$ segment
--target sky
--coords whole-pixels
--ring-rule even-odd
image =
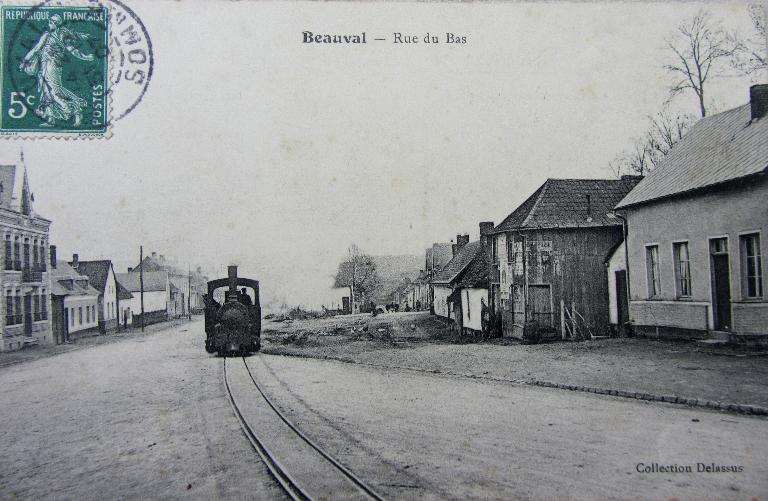
[[[138,261],[139,247],[177,258],[182,267],[202,265],[218,275],[227,264],[239,264],[243,274],[260,280],[266,298],[281,297],[291,304],[314,303],[331,285],[336,267],[353,241],[369,254],[421,254],[433,242],[447,242],[464,232],[477,239],[479,221],[499,222],[548,178],[612,178],[608,163],[646,129],[646,117],[662,109],[670,79],[662,67],[668,56],[663,40],[703,6],[732,29],[749,30],[749,20],[743,3],[327,3],[299,3],[154,0],[127,2],[149,30],[155,57],[153,77],[139,106],[116,124],[108,140],[0,141],[0,163],[16,163],[22,145],[38,213],[52,220],[51,241],[65,258],[77,251],[81,259],[112,258],[120,271]],[[748,102],[749,79],[728,77],[713,85],[711,110],[724,110]],[[333,34],[367,33],[367,45],[302,44],[304,30]],[[408,45],[391,43],[393,34],[438,35],[441,43]],[[694,114],[698,108],[693,94],[675,99],[674,108]],[[447,31],[467,38],[467,44],[444,44]]]

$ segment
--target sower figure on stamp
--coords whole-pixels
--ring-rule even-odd
[[[61,26],[62,20],[59,15],[52,15],[48,25],[50,30],[43,33],[37,43],[26,55],[18,68],[31,76],[37,76],[38,104],[34,113],[45,121],[44,126],[54,126],[57,119],[66,121],[74,117],[74,125],[79,126],[82,121],[83,114],[82,109],[87,106],[87,101],[65,88],[62,82],[62,68],[66,52],[83,61],[94,61],[94,54],[84,54],[74,46],[75,41],[88,39],[88,34],[73,31]]]

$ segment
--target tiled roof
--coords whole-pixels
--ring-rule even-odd
[[[118,280],[117,285],[117,295],[118,299],[131,299],[133,296]]]
[[[145,271],[143,274],[144,292],[155,291],[165,291],[168,283],[168,273],[165,271]],[[141,291],[141,278],[139,272],[135,271],[133,272],[116,274],[117,281],[128,291],[135,293]]]
[[[478,252],[456,285],[457,288],[488,288],[488,279],[489,269],[485,259],[481,252]]]
[[[89,283],[89,278],[82,274],[78,273],[65,261],[57,260],[56,268],[50,269],[51,279],[51,293],[55,296],[98,296],[99,292]],[[77,282],[86,282],[85,287]]]
[[[624,176],[620,179],[549,179],[503,221],[493,229],[493,233],[524,229],[597,227],[620,225],[620,221],[606,215],[613,211],[616,203],[627,195],[642,179],[638,176]]]
[[[111,262],[108,260],[97,260],[95,261],[79,261],[78,267],[76,269],[77,272],[88,276],[91,285],[101,293],[104,292],[107,279],[111,266]],[[71,261],[69,264],[72,265]]]
[[[456,254],[436,276],[432,282],[438,284],[450,284],[456,280],[459,276],[469,265],[481,249],[481,245],[480,241],[475,241],[464,245]]]
[[[751,105],[747,104],[718,114],[703,118],[693,126],[683,138],[673,147],[659,167],[654,170],[618,204],[618,209],[708,187],[730,181],[766,172],[768,168],[768,117],[751,120]]]

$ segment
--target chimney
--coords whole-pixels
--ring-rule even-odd
[[[57,253],[56,246],[54,245],[49,245],[50,266],[52,269],[56,269],[57,265]]]
[[[164,264],[165,262],[165,256],[161,254],[159,256],[159,260],[161,264]]]
[[[469,234],[465,234],[463,235],[457,235],[457,250],[461,249],[463,246],[469,243]]]
[[[750,87],[750,96],[751,118],[753,120],[759,119],[765,116],[768,111],[768,84],[758,84]]]
[[[134,270],[133,269],[132,267],[128,267],[127,270],[128,273],[130,273]]]
[[[73,254],[72,262],[72,266],[76,271],[79,266],[79,257],[77,253]]]
[[[151,254],[151,257],[154,259],[158,258],[157,257],[157,253],[153,251]]]
[[[481,245],[484,246],[488,245],[489,236],[494,227],[494,223],[486,221],[487,222],[479,222],[479,230]]]

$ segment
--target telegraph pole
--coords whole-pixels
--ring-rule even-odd
[[[188,264],[188,285],[187,306],[187,312],[188,320],[191,320],[191,308],[190,310],[191,304],[191,267],[189,263]]]
[[[140,273],[140,295],[141,317],[141,331],[144,332],[145,323],[144,314],[144,286],[143,263],[143,246],[140,246],[140,259],[139,263]]]

